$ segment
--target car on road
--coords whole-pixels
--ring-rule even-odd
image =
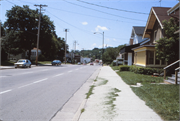
[[[30,60],[26,59],[20,59],[15,63],[14,64],[15,68],[21,67],[24,68],[22,67],[27,68],[27,67],[31,68],[31,64]]]
[[[61,65],[61,61],[59,60],[54,60],[50,63],[53,65]]]
[[[81,63],[79,62],[76,64],[81,65]]]
[[[92,61],[90,64],[90,65],[94,65]]]

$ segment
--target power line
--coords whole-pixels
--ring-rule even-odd
[[[121,21],[108,18],[101,17],[90,15],[79,13],[65,10],[56,8],[48,7],[48,8],[62,11],[70,13],[77,14],[79,15],[92,17],[101,19],[105,20],[104,19],[118,22],[129,23],[138,24],[140,23],[129,22]]]
[[[6,1],[12,4],[17,5],[15,4],[14,3],[7,0]]]
[[[91,3],[79,0],[76,1],[80,2],[85,3],[87,4],[96,6],[109,9],[120,11],[132,13],[141,14],[150,15],[148,13],[144,13],[140,12],[130,11],[121,9],[113,8],[105,6],[103,6]]]
[[[130,18],[117,15],[108,13],[94,9],[86,7],[73,3],[69,2],[70,1],[62,0],[70,4],[82,7],[88,9],[95,11],[96,11],[109,15],[119,17],[121,18],[133,20],[147,22],[143,20]]]

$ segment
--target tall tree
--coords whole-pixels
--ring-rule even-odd
[[[156,55],[157,59],[161,60],[165,60],[169,64],[177,60],[178,60],[179,56],[179,39],[178,34],[175,34],[173,33],[179,29],[178,24],[173,18],[170,18],[169,21],[165,20],[164,22],[163,20],[164,30],[165,36],[157,41],[157,43],[155,47],[156,49]]]

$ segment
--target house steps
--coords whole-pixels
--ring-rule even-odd
[[[165,83],[171,84],[175,84],[175,74],[172,74],[172,77],[168,77],[167,80],[164,80]],[[180,72],[178,72],[178,73],[177,77],[178,75],[177,82],[179,85],[180,83]]]

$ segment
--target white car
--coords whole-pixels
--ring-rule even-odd
[[[18,63],[14,63],[15,68],[21,67],[24,68],[22,67],[27,68],[27,67],[31,68],[31,64],[30,60],[26,59],[20,59],[16,62]]]

